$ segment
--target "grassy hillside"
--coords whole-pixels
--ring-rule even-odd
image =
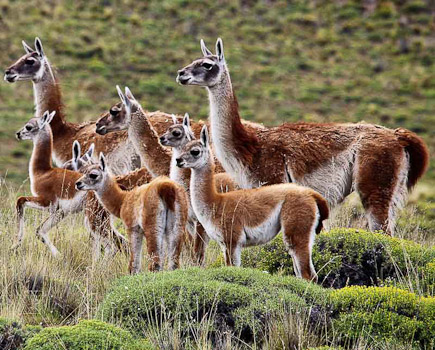
[[[435,41],[433,35],[435,25],[428,2],[420,0],[379,1],[375,9],[363,8],[363,1],[195,1],[117,1],[0,1],[0,64],[4,69],[22,55],[21,39],[31,43],[36,35],[42,39],[47,56],[58,69],[69,121],[93,120],[117,101],[115,84],[128,85],[147,109],[181,113],[188,112],[195,118],[205,118],[208,113],[206,90],[178,86],[175,82],[176,71],[200,55],[199,39],[203,37],[211,48],[219,35],[223,38],[228,62],[240,104],[242,117],[272,125],[287,121],[368,121],[391,127],[405,126],[424,137],[434,152],[435,148]],[[33,103],[31,83],[19,82],[12,85],[0,83],[0,174],[17,184],[27,177],[26,169],[31,143],[14,141],[14,132],[32,115]],[[407,43],[407,50],[400,50],[400,39]],[[432,171],[426,175],[426,180],[435,178]]]

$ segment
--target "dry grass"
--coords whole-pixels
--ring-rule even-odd
[[[16,234],[14,206],[18,191],[2,181],[0,188],[1,203],[0,208],[0,291],[0,316],[20,321],[25,324],[57,325],[74,324],[80,319],[89,319],[95,317],[97,308],[112,281],[121,276],[127,274],[128,257],[121,252],[110,258],[103,258],[98,261],[93,261],[90,236],[83,226],[83,215],[71,215],[50,232],[50,236],[62,255],[60,259],[54,259],[47,248],[36,237],[34,233],[37,226],[47,217],[48,213],[30,209],[26,213],[26,234],[22,247],[16,251],[10,251]],[[304,349],[335,342],[335,334],[329,334],[320,326],[314,330],[306,315],[292,314],[284,310],[269,328],[266,340],[260,344],[244,344],[235,335],[228,333],[221,334],[219,344],[211,343],[209,338],[211,313],[199,324],[192,324],[188,332],[193,335],[189,339],[183,338],[183,331],[176,322],[162,322],[160,327],[151,327],[143,332],[160,349]],[[424,243],[433,243],[433,236],[419,229],[415,217],[411,221],[408,217],[416,216],[415,209],[412,205],[402,215],[403,219],[398,231],[398,236]],[[354,209],[355,198],[351,197],[336,214],[330,226],[349,226],[362,222],[361,208]],[[388,343],[374,345],[367,339],[361,339],[358,343],[352,345],[351,349],[412,349]],[[213,263],[221,254],[215,244],[208,248],[206,265]],[[183,253],[180,266],[185,267],[194,265],[188,253]],[[411,274],[400,283],[412,289],[414,285]],[[143,269],[147,262],[143,261]]]

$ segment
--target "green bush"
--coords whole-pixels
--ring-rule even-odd
[[[94,320],[82,321],[76,325],[72,326],[54,327],[46,328],[29,340],[24,348],[26,350],[56,350],[60,349],[81,350],[98,350],[102,349],[107,350],[149,350],[154,349],[147,341],[136,339],[128,332],[110,324]]]
[[[427,247],[410,241],[394,238],[381,234],[352,229],[335,229],[327,232],[317,235],[313,251],[313,261],[319,276],[319,282],[328,287],[341,288],[347,285],[378,285],[380,281],[391,279],[399,279],[411,273],[416,274],[423,283],[420,287],[424,287],[426,291],[430,290],[431,282],[433,290],[434,272],[431,263],[435,262],[435,247]],[[286,274],[293,274],[293,268],[292,261],[285,248],[282,238],[279,236],[270,243],[264,246],[245,249],[242,254],[242,266],[253,267],[272,273],[280,271]]]
[[[210,333],[226,330],[231,330],[244,340],[251,341],[254,334],[259,339],[268,319],[283,309],[300,311],[308,309],[306,300],[310,300],[310,304],[318,302],[319,306],[326,301],[323,297],[328,291],[316,285],[291,277],[274,276],[250,269],[230,268],[206,269],[192,268],[156,274],[144,274],[124,277],[118,280],[104,299],[100,309],[102,319],[120,325],[136,334],[142,334],[147,327],[158,325],[162,322],[171,322],[180,325],[180,329],[189,329],[193,325],[206,319],[210,322]],[[316,308],[317,313],[323,310]]]
[[[0,349],[5,350],[11,350],[18,349],[25,343],[27,339],[31,337],[43,328],[39,326],[23,326],[18,322],[0,318]]]
[[[391,287],[368,287],[354,286],[332,291],[330,297],[334,320],[333,325],[339,337],[346,341],[353,340],[363,337],[369,337],[373,339],[392,340],[398,340],[404,343],[417,343],[420,347],[428,349],[435,345],[433,337],[435,333],[435,298],[421,298],[410,292]]]

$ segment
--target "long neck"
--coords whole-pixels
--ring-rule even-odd
[[[119,218],[120,216],[120,211],[126,195],[126,192],[121,189],[113,177],[107,174],[104,184],[100,190],[96,191],[96,193],[100,201],[107,210],[113,215]]]
[[[214,178],[214,162],[211,156],[209,161],[206,165],[201,168],[197,169],[192,169],[192,172],[190,182],[190,188],[191,198],[192,204],[195,209],[195,211],[199,210],[201,212],[197,215],[205,214],[206,216],[208,211],[212,208],[217,195]]]
[[[186,168],[182,168],[178,167],[176,163],[176,159],[180,156],[182,152],[182,148],[177,147],[172,149],[172,153],[170,169],[170,179],[181,185],[189,192],[190,179],[191,175],[191,170]]]
[[[128,134],[136,150],[140,156],[143,164],[154,177],[165,175],[169,175],[171,157],[170,153],[166,148],[162,146],[159,140],[159,136],[150,123],[144,111],[140,107],[132,113],[131,118],[132,119],[128,130]]]
[[[258,149],[258,140],[256,135],[245,128],[242,123],[239,113],[238,102],[233,90],[229,73],[224,65],[224,71],[219,82],[215,85],[208,88],[210,107],[210,111],[211,133],[215,149],[216,156],[227,172],[231,173],[235,172],[237,168],[244,167],[250,167],[253,162],[253,158]]]
[[[55,138],[57,135],[61,134],[66,125],[64,118],[64,114],[60,87],[49,62],[45,58],[42,75],[33,81],[35,105],[35,116],[40,117],[46,111],[53,112],[51,111],[56,111],[54,118],[50,124]]]
[[[32,154],[30,162],[29,170],[32,175],[36,175],[38,173],[45,172],[52,169],[51,157],[53,145],[52,139],[52,135],[51,130],[49,126],[45,126],[43,130],[40,130],[33,142],[34,143],[33,148]],[[33,176],[30,177],[33,178]]]

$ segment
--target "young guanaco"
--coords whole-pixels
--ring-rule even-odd
[[[209,145],[209,136],[206,126],[201,131],[200,140],[191,141],[184,147],[183,151],[176,161],[178,166],[182,168],[191,168],[192,172],[190,185],[192,205],[198,219],[204,227],[209,237],[217,241],[224,252],[226,264],[238,266],[241,264],[241,247],[265,244],[272,239],[282,230],[284,241],[292,257],[295,274],[299,277],[309,280],[318,280],[311,258],[311,254],[315,236],[322,228],[322,222],[328,218],[329,212],[326,200],[318,193],[311,189],[293,184],[285,184],[266,186],[256,189],[247,189],[234,191],[227,193],[219,193],[215,190],[214,167],[214,161]]]
[[[143,236],[147,241],[147,248],[150,258],[149,271],[159,270],[163,267],[164,259],[164,245],[166,245],[170,270],[178,267],[180,253],[182,246],[186,223],[188,206],[186,194],[183,188],[168,178],[163,176],[155,179],[149,183],[128,191],[121,189],[115,178],[109,174],[104,156],[101,152],[99,159],[99,164],[92,164],[83,169],[83,175],[76,183],[77,190],[93,190],[101,203],[111,214],[121,219],[126,227],[130,242],[131,252],[129,267],[130,274],[139,273],[141,266]]]

